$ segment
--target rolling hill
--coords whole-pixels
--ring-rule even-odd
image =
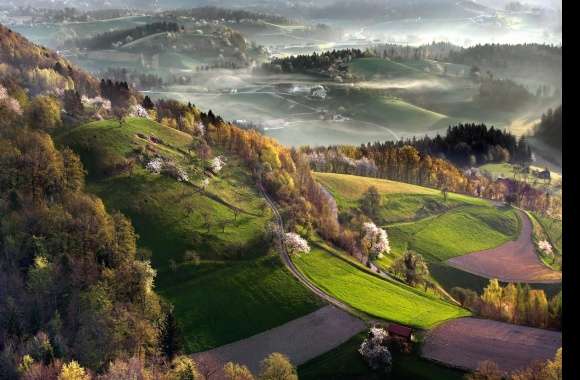
[[[245,167],[234,157],[227,157],[227,163],[219,176],[212,176],[206,190],[200,190],[200,181],[208,176],[200,170],[200,160],[186,149],[194,141],[191,136],[145,119],[129,119],[123,127],[112,121],[101,121],[82,125],[59,137],[59,143],[71,147],[79,153],[89,175],[88,190],[100,196],[109,209],[117,209],[130,217],[139,236],[138,247],[150,251],[152,262],[157,272],[157,291],[174,304],[177,317],[182,326],[188,352],[201,351],[243,338],[284,323],[314,310],[320,306],[320,302],[292,278],[269,248],[269,243],[264,237],[264,231],[271,215],[257,191]],[[150,173],[138,163],[131,173],[110,174],[109,168],[129,159],[135,159],[135,152],[150,150],[165,158],[174,160],[187,169],[192,185],[177,181],[169,177]],[[239,215],[233,214],[234,207],[239,209]],[[190,257],[184,255],[189,251]]]

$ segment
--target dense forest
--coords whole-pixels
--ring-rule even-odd
[[[384,144],[401,147],[405,145],[412,145],[421,152],[434,156],[446,158],[459,167],[468,167],[477,166],[492,162],[512,162],[522,164],[531,163],[531,149],[524,138],[516,139],[516,137],[507,131],[503,131],[483,124],[460,124],[455,126],[449,126],[444,136],[424,137],[419,139],[412,139],[394,142],[384,142]]]
[[[262,70],[269,72],[300,73],[305,73],[328,76],[333,76],[339,74],[346,77],[348,74],[348,63],[354,59],[361,58],[369,56],[370,54],[359,49],[345,49],[343,50],[336,50],[319,53],[314,52],[312,55],[300,55],[281,58],[274,58],[271,62],[262,64]]]
[[[152,23],[130,29],[117,30],[103,33],[89,38],[66,41],[64,45],[69,47],[74,46],[91,50],[104,50],[118,47],[129,42],[155,34],[165,32],[177,32],[181,30],[181,28],[177,23],[171,22],[155,22],[157,23]]]
[[[6,87],[16,87],[20,86],[28,90],[33,95],[47,91],[56,92],[68,89],[74,89],[83,95],[93,96],[97,94],[98,81],[49,49],[32,43],[13,31],[0,24],[0,79],[4,82]]]
[[[254,22],[261,21],[282,25],[287,25],[292,24],[292,21],[285,17],[276,15],[248,11],[241,9],[229,9],[209,6],[208,6],[189,9],[183,9],[171,11],[167,11],[162,13],[164,17],[173,17],[177,18],[182,17],[187,17],[199,20],[213,21],[215,20],[219,21],[224,20],[229,21],[233,21],[237,23],[250,21]]]
[[[540,123],[535,127],[534,136],[556,149],[562,150],[562,105],[553,110],[549,109],[546,113],[542,114]]]
[[[461,47],[452,44],[448,42],[434,42],[432,43],[423,45],[415,47],[415,46],[392,44],[381,45],[373,49],[374,54],[377,56],[394,60],[412,60],[423,59],[446,60],[450,53],[451,52],[461,50]]]
[[[542,67],[561,67],[562,61],[562,47],[542,44],[479,44],[468,48],[450,51],[448,59],[452,62],[472,66],[481,66],[498,68],[519,67],[523,66]]]
[[[507,112],[512,112],[521,108],[532,105],[536,97],[524,86],[509,79],[498,79],[491,76],[480,78],[480,85],[479,92],[474,100],[491,109]]]

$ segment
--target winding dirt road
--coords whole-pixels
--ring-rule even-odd
[[[422,348],[422,354],[425,358],[456,367],[474,371],[482,361],[489,360],[496,362],[501,370],[508,372],[526,367],[536,360],[544,361],[553,358],[558,348],[562,346],[562,336],[560,332],[522,326],[484,319],[470,318],[459,318],[445,323],[428,332]]]
[[[521,231],[517,240],[508,242],[498,247],[469,254],[448,260],[447,264],[467,272],[488,278],[495,278],[505,282],[538,283],[559,283],[562,279],[561,272],[554,271],[542,264],[536,254],[532,238],[532,226],[528,216],[520,210],[516,210],[522,223]]]

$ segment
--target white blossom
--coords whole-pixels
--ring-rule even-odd
[[[106,111],[110,111],[112,107],[111,102],[107,99],[103,98],[99,96],[92,98],[88,98],[87,96],[83,95],[81,98],[81,103],[85,106],[90,107],[95,109],[97,113],[102,110]]]
[[[0,107],[4,107],[11,112],[20,115],[22,115],[22,109],[19,102],[15,99],[9,96],[8,92],[4,86],[0,85]]]
[[[163,158],[157,157],[147,163],[146,168],[148,170],[153,173],[159,174],[163,168],[164,164]]]
[[[199,136],[204,136],[205,134],[205,127],[203,123],[201,122],[199,122],[194,125],[194,130],[196,135]]]
[[[374,370],[382,370],[386,372],[389,372],[392,366],[392,357],[390,352],[385,344],[385,339],[388,335],[384,329],[374,327],[370,329],[369,335],[363,342],[358,350],[370,367]]]
[[[541,240],[543,241],[539,241],[537,245],[541,252],[542,252],[545,254],[550,256],[553,255],[553,249],[551,243],[546,240]]]
[[[386,230],[376,226],[374,223],[368,223],[364,223],[362,228],[363,236],[361,244],[367,251],[372,258],[381,258],[384,253],[390,253],[391,249]]]
[[[294,254],[306,253],[310,252],[310,248],[307,241],[297,234],[292,232],[289,232],[284,234],[284,242],[290,252]]]
[[[222,156],[218,156],[209,161],[209,165],[212,172],[217,173],[222,170],[222,169],[225,165],[225,160]]]
[[[129,115],[133,117],[145,118],[149,119],[150,117],[148,112],[142,105],[138,104],[134,105],[130,108]]]

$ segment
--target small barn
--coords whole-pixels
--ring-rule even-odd
[[[388,325],[387,331],[390,337],[396,337],[404,340],[408,342],[411,342],[413,336],[412,329],[409,327],[404,326],[392,323]]]

